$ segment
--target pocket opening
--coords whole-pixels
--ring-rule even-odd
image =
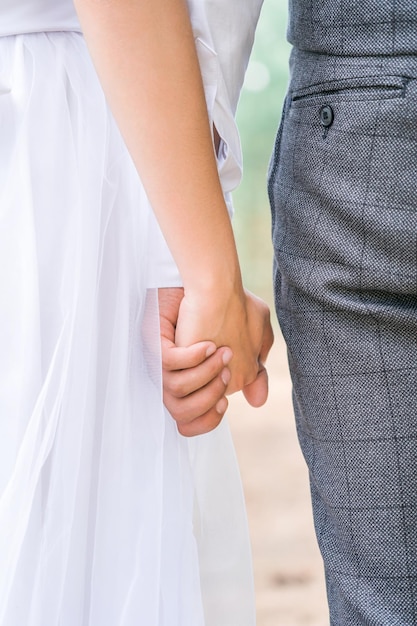
[[[330,81],[309,86],[309,87],[297,90],[292,93],[291,100],[291,104],[298,104],[314,102],[321,98],[327,98],[331,97],[334,100],[372,99],[372,95],[376,99],[405,98],[407,86],[411,79],[403,76],[368,76],[334,81]]]

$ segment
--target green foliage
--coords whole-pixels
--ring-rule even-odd
[[[288,63],[289,47],[285,38],[287,15],[286,0],[265,0],[257,31],[256,39],[239,105],[237,118],[241,136],[244,158],[244,174],[242,183],[234,195],[236,213],[234,224],[245,282],[249,288],[270,300],[271,284],[271,257],[269,206],[266,189],[266,173],[280,116],[288,79]]]

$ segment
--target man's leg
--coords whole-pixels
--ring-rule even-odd
[[[385,92],[363,82],[359,90],[355,81],[347,81],[340,93],[331,94],[324,84],[310,98],[290,97],[270,174],[275,256],[276,308],[287,344],[294,389],[294,405],[300,443],[309,468],[316,533],[324,561],[332,626],[409,626],[417,624],[417,120],[415,80],[402,91],[388,78]]]

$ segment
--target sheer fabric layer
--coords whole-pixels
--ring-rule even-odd
[[[249,552],[242,495],[227,424],[208,436],[188,441],[179,436],[161,401],[160,359],[156,292],[146,289],[150,212],[146,196],[112,119],[90,63],[82,36],[75,33],[52,33],[0,38],[0,117],[2,132],[0,159],[0,417],[0,626],[245,626],[254,624]]]

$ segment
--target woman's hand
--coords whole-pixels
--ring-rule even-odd
[[[185,325],[184,332],[188,335],[197,317],[197,336],[199,336],[198,320],[203,321],[197,309],[192,313],[187,300],[183,300],[184,293],[182,289],[170,288],[159,290],[164,399],[165,404],[178,425],[179,432],[186,436],[202,434],[211,430],[219,424],[227,407],[227,401],[225,394],[242,388],[244,394],[249,403],[254,406],[259,406],[265,402],[268,390],[267,374],[263,364],[273,340],[268,308],[263,302],[248,292],[243,294],[243,307],[249,309],[246,319],[248,323],[248,334],[259,351],[254,359],[244,335],[238,343],[240,358],[244,358],[245,363],[237,363],[230,348],[223,346],[216,349],[216,344],[212,341],[202,341],[183,347],[174,344],[175,329],[182,339],[187,340],[182,331],[181,325]],[[254,366],[252,373],[248,374],[246,364],[247,357]],[[237,318],[233,326],[234,335],[239,337]],[[232,362],[236,381],[231,380],[232,376],[230,369]],[[213,332],[214,325],[205,332]],[[215,321],[207,315],[211,323]],[[180,314],[179,326],[177,320]],[[241,382],[236,382],[239,376]]]
[[[227,388],[227,394],[242,390],[249,403],[254,406],[260,406],[266,401],[268,393],[268,380],[264,364],[273,342],[273,333],[271,325],[269,308],[263,301],[247,291],[237,288],[225,294],[223,290],[213,291],[186,291],[180,305],[175,338],[177,346],[189,346],[197,341],[210,340],[218,347],[227,345],[232,350],[233,356],[230,364],[231,378]]]
[[[263,304],[242,289],[235,241],[218,173],[202,78],[186,0],[120,0],[114,1],[74,0],[84,35],[106,96],[166,240],[180,272],[185,288],[177,329],[176,342],[184,346],[203,341],[212,341],[215,346],[229,346],[232,352],[230,391],[242,390],[253,405],[263,404],[267,394],[267,378],[262,364],[273,340],[268,313]]]
[[[231,377],[228,367],[233,355],[230,349],[224,346],[216,350],[216,345],[209,341],[202,341],[187,347],[179,347],[175,345],[175,332],[180,304],[183,298],[183,288],[160,288],[158,292],[160,320],[163,384],[163,397],[165,405],[177,423],[180,434],[188,436],[202,434],[214,429],[220,422],[227,408],[226,389]]]

